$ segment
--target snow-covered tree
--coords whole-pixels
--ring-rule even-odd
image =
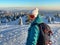
[[[22,18],[20,16],[19,21],[20,19],[19,24],[19,25],[23,25]]]

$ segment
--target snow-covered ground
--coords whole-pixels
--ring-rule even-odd
[[[53,34],[52,38],[51,36],[52,44],[53,45],[60,45],[60,35],[59,37],[60,33],[60,24],[47,24],[51,27]]]
[[[21,25],[23,26],[16,25],[12,25],[8,26],[10,25],[4,26],[3,24],[3,29],[1,25],[0,27],[1,28],[0,35],[0,45],[9,45],[7,44],[12,45],[25,45],[27,37],[28,31],[29,26],[27,25]]]
[[[0,45],[25,45],[26,43],[27,36],[28,32],[28,29],[30,25],[24,25],[26,22],[25,23],[26,17],[22,17],[22,19],[23,25],[18,25],[18,24],[20,20],[21,19],[17,19],[13,21],[11,21],[7,23],[1,24],[0,27]],[[43,18],[44,22],[48,24],[51,28],[53,32],[53,36],[51,37],[52,43],[52,45],[60,45],[60,35],[59,37],[60,31],[60,19],[56,19],[58,20],[53,22],[55,23],[51,22],[51,24],[48,23],[47,19]]]
[[[3,25],[1,26],[0,27],[0,45],[9,45],[7,44],[12,45],[25,45],[26,43],[27,36],[28,32],[29,25]],[[60,35],[59,37],[60,33],[60,24],[48,24],[51,28],[53,32],[53,35],[51,39],[53,43],[51,44],[56,45],[60,45]]]

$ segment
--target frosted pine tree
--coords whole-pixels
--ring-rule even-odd
[[[19,24],[19,25],[23,25],[22,18],[20,16],[19,21],[20,19]]]

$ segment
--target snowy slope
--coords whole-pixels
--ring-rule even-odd
[[[28,26],[26,25],[21,26],[17,25],[13,25],[6,27],[6,29],[4,29],[5,27],[4,25],[2,29],[0,32],[0,45],[9,45],[7,44],[12,45],[25,45],[27,37],[28,32],[27,29],[28,31]],[[1,25],[0,27],[1,29]]]
[[[60,33],[60,24],[48,24],[51,28],[53,33],[53,37],[52,35],[51,39],[53,43],[53,45],[60,45],[60,35],[59,37]]]
[[[29,25],[4,25],[0,26],[1,31],[0,29],[0,45],[9,45],[7,44],[12,45],[25,45],[27,37]],[[53,45],[60,45],[59,42],[60,44],[60,35],[59,37],[60,31],[60,24],[48,24],[51,28],[53,32],[53,35],[51,39],[53,43]]]

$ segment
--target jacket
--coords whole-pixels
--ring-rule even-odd
[[[35,23],[39,24],[43,22],[43,21],[40,15],[39,14],[31,24],[30,28],[28,30],[28,35],[26,45],[36,45],[38,37],[39,31],[39,27],[36,25],[34,25]]]

